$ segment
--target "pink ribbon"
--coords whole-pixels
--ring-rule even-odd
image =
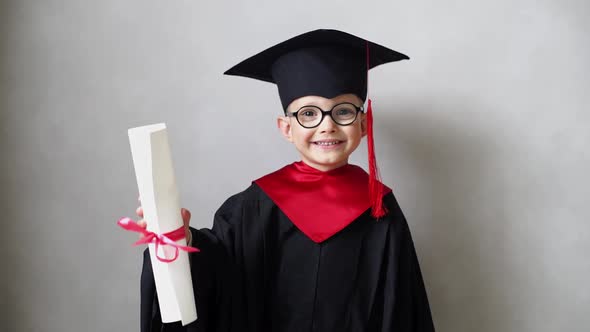
[[[200,249],[188,246],[179,245],[175,241],[185,238],[184,226],[170,232],[159,234],[151,232],[140,226],[134,221],[131,219],[126,217],[120,219],[117,223],[119,226],[128,231],[137,232],[143,234],[143,237],[133,244],[135,245],[146,244],[154,242],[155,244],[156,258],[162,262],[169,263],[175,261],[179,255],[179,249],[188,252],[199,252]],[[173,258],[162,257],[158,256],[158,250],[160,245],[165,245],[173,247],[175,251]]]

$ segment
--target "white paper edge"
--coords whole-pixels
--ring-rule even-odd
[[[147,229],[154,232],[163,233],[176,229],[182,225],[179,198],[173,168],[167,133],[165,124],[162,123],[129,129],[129,136],[138,186],[145,220],[148,222]],[[188,254],[181,250],[179,256],[174,262],[168,263],[161,262],[156,258],[155,245],[150,243],[149,247],[152,266],[160,308],[163,323],[181,321],[183,326],[188,324],[197,319]],[[187,240],[183,239],[176,242],[185,245]],[[161,248],[160,255],[164,255]]]

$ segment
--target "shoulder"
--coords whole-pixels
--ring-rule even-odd
[[[234,217],[243,215],[244,210],[264,204],[273,203],[270,199],[258,185],[253,182],[250,186],[241,192],[235,194],[226,199],[217,211],[215,215],[216,219],[221,217],[222,218],[228,220],[234,219]]]
[[[399,204],[397,199],[392,191],[383,197],[383,201],[388,211],[384,221],[391,224],[394,228],[396,230],[405,232],[409,230],[408,224],[404,214]]]
[[[269,199],[262,190],[257,184],[253,182],[249,187],[242,191],[231,196],[221,205],[220,210],[232,209],[233,207],[253,202],[268,200]]]
[[[400,214],[404,215],[403,214],[401,210],[400,206],[392,190],[390,192],[383,196],[383,201],[389,212],[388,215],[395,217],[399,217]]]

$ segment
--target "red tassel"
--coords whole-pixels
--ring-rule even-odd
[[[368,99],[367,112],[367,136],[368,152],[369,174],[369,192],[372,212],[371,213],[373,217],[378,218],[383,217],[387,212],[383,204],[382,198],[383,196],[383,188],[381,183],[381,179],[376,159],[375,153],[373,131],[373,119],[371,99]]]
[[[367,112],[367,136],[368,152],[369,174],[369,197],[371,205],[371,215],[376,218],[382,218],[387,212],[386,208],[383,205],[383,188],[379,171],[376,160],[373,132],[373,119],[371,99],[368,97]],[[370,53],[369,42],[366,40],[366,69],[367,77],[366,81],[367,87],[367,98],[368,96],[368,87],[370,64]]]

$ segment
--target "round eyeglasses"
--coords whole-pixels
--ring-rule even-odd
[[[297,120],[300,125],[305,128],[314,128],[320,125],[326,115],[329,115],[335,123],[341,126],[347,126],[353,123],[356,119],[359,112],[364,112],[364,108],[361,106],[359,107],[351,103],[346,102],[335,105],[330,111],[325,111],[318,107],[311,105],[302,107],[295,112],[288,112],[287,115],[296,117]]]

